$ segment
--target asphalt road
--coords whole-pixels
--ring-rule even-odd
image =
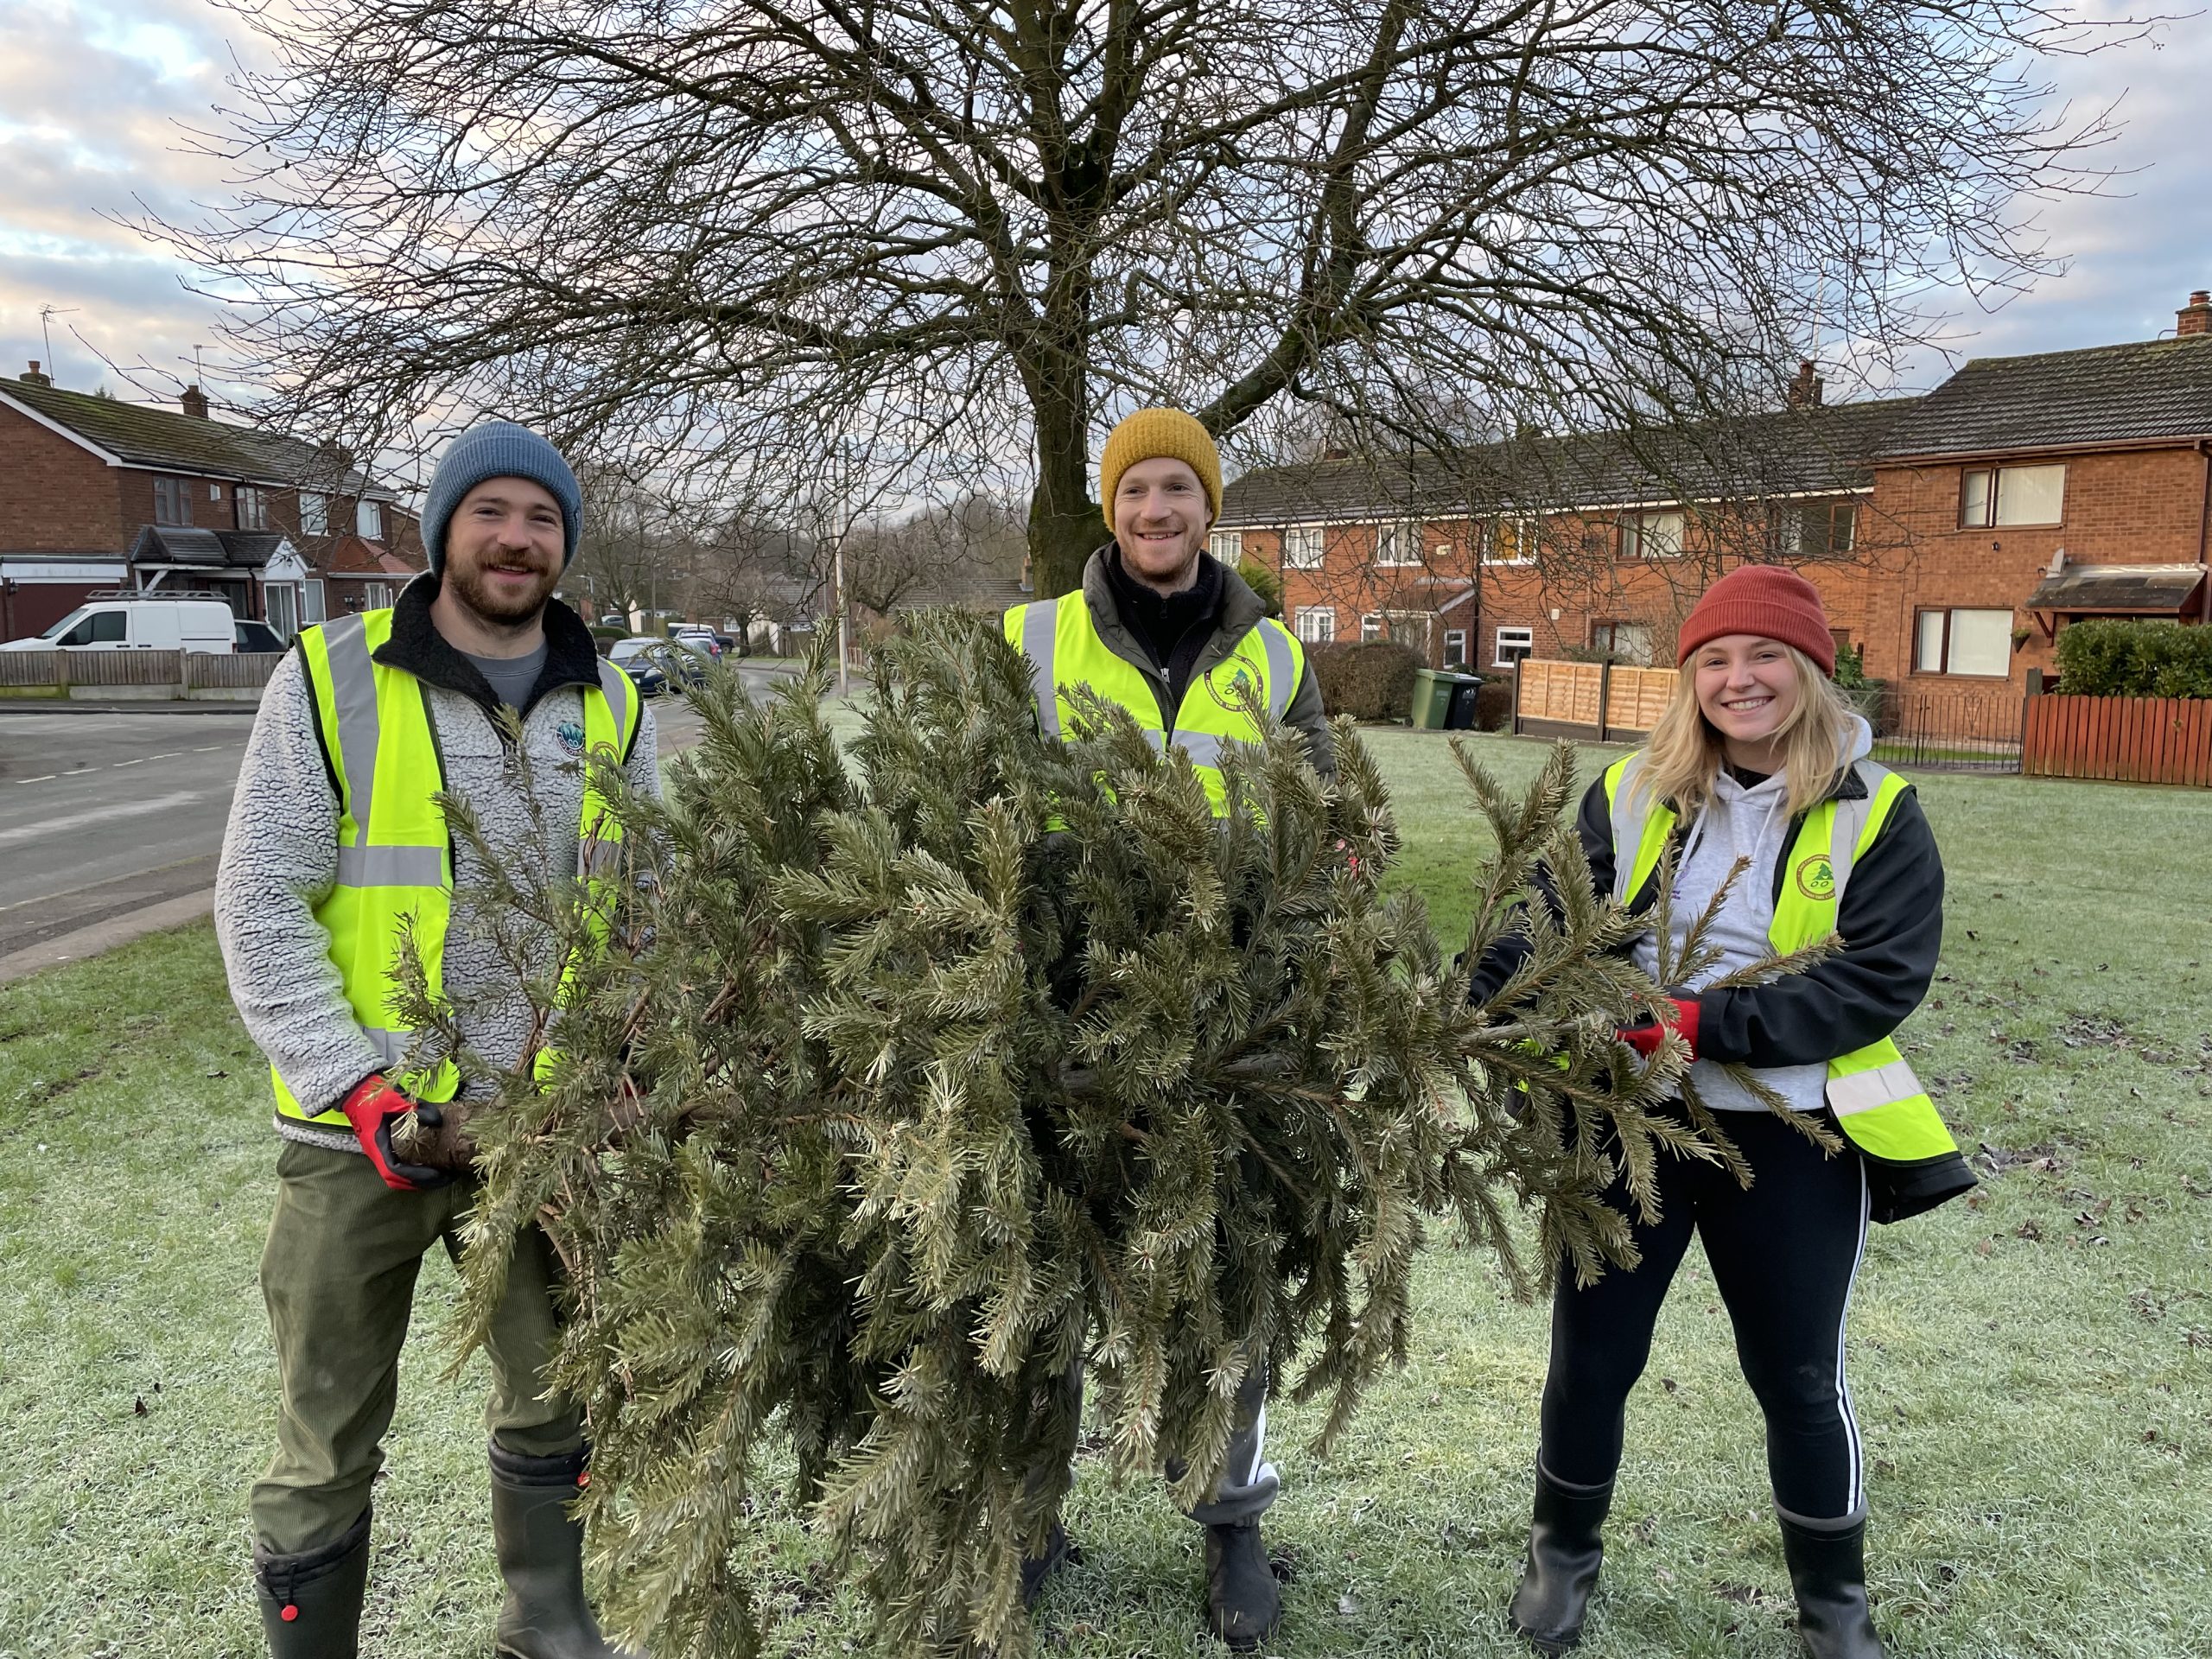
[[[41,965],[41,950],[76,943],[78,956],[131,937],[130,918],[151,915],[154,926],[174,925],[191,898],[211,889],[237,772],[255,711],[245,705],[234,712],[148,713],[25,712],[0,709],[0,963],[14,957],[21,967]],[[660,748],[665,753],[696,741],[699,721],[678,700],[664,697],[655,705]]]

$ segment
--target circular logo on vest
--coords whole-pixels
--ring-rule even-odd
[[[1800,892],[1806,897],[1817,902],[1826,902],[1834,897],[1834,878],[1827,854],[1815,854],[1801,861],[1796,868],[1795,880]]]
[[[1205,677],[1205,684],[1216,703],[1228,712],[1244,712],[1244,700],[1248,696],[1264,702],[1257,677],[1250,665],[1240,660],[1232,660],[1211,670]]]
[[[564,749],[571,754],[579,755],[582,753],[585,735],[583,727],[574,721],[563,721],[558,728],[558,738]]]

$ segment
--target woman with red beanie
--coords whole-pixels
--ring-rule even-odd
[[[1705,941],[1719,956],[1673,990],[1668,1020],[1621,1032],[1621,1039],[1648,1057],[1670,1033],[1690,1050],[1684,1096],[1710,1112],[1751,1167],[1749,1185],[1709,1162],[1661,1156],[1657,1220],[1633,1226],[1639,1264],[1583,1287],[1559,1275],[1528,1564],[1510,1610],[1513,1626],[1541,1652],[1560,1654],[1578,1642],[1601,1558],[1601,1531],[1624,1447],[1625,1402],[1646,1362],[1662,1301],[1695,1230],[1732,1320],[1744,1372],[1764,1415],[1770,1474],[1804,1645],[1815,1659],[1878,1659],[1864,1572],[1865,1497],[1860,1440],[1844,1373],[1844,1325],[1868,1224],[1918,1213],[1973,1185],[1973,1178],[1891,1035],[1925,996],[1940,946],[1943,869],[1911,786],[1868,760],[1872,731],[1832,686],[1834,646],[1818,591],[1790,570],[1751,565],[1716,582],[1689,614],[1679,638],[1680,687],[1645,749],[1611,766],[1585,796],[1577,825],[1596,887],[1638,912],[1656,903],[1663,862],[1674,868],[1670,959],[1716,895],[1724,895]],[[1754,963],[1834,935],[1842,946],[1808,969],[1762,984],[1704,988]],[[1517,938],[1492,950],[1476,972],[1476,996],[1495,993],[1529,948]],[[1660,972],[1660,944],[1649,931],[1631,948],[1647,973]],[[1793,1114],[1831,1129],[1840,1150],[1821,1147]],[[1638,1214],[1623,1178],[1607,1199],[1625,1216]]]

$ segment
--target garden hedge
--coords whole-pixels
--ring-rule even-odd
[[[1306,652],[1319,685],[1325,713],[1371,721],[1403,721],[1409,716],[1415,671],[1425,664],[1425,658],[1410,645],[1391,641],[1307,645]]]
[[[2057,637],[2057,655],[2062,691],[2069,695],[2212,699],[2212,628],[2162,621],[2094,619],[2069,625]]]

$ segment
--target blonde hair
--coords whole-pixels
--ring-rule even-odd
[[[1855,713],[1821,670],[1798,648],[1782,643],[1796,674],[1799,696],[1796,706],[1778,728],[1787,783],[1787,810],[1793,819],[1831,794],[1846,762],[1846,739]],[[1703,809],[1711,797],[1714,779],[1726,758],[1722,737],[1702,715],[1696,695],[1694,654],[1681,665],[1676,691],[1654,728],[1634,788],[1649,791],[1651,799],[1667,802],[1685,819]]]

